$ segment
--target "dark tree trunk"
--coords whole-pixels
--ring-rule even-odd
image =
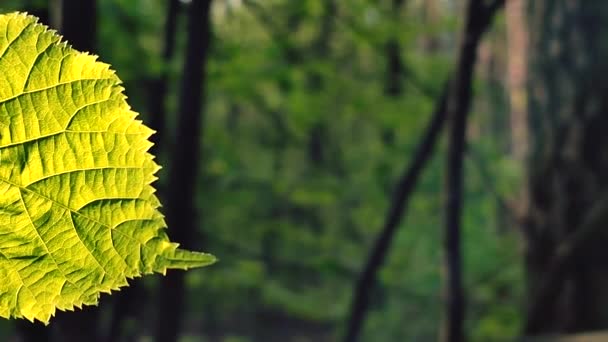
[[[107,333],[104,337],[105,342],[133,341],[141,330],[141,326],[147,316],[145,315],[147,294],[141,278],[137,278],[129,281],[129,286],[122,289],[112,295],[113,303],[112,311],[108,326]]]
[[[387,41],[385,45],[386,69],[384,91],[387,97],[398,98],[403,94],[403,89],[404,79],[406,75],[406,71],[405,66],[402,60],[401,51],[401,47],[398,35],[400,31],[395,29],[393,35]],[[388,147],[394,146],[395,140],[395,127],[391,126],[384,126],[381,132],[383,142]],[[405,0],[392,0],[392,14],[391,18],[395,25],[401,21],[401,13]]]
[[[388,96],[396,97],[402,95],[403,86],[404,66],[401,57],[401,48],[398,37],[394,36],[389,39],[386,44],[386,76],[385,91]],[[400,21],[400,12],[404,4],[405,0],[392,0],[392,11],[395,23]]]
[[[166,18],[163,40],[163,50],[161,56],[163,65],[161,74],[150,81],[148,100],[149,126],[157,132],[150,139],[155,143],[149,151],[157,157],[162,148],[162,141],[167,128],[165,124],[166,116],[166,101],[168,86],[168,66],[174,56],[177,21],[179,9],[179,0],[166,0],[167,7]],[[114,295],[114,307],[106,340],[110,342],[119,341],[132,341],[137,333],[138,327],[133,325],[129,331],[125,331],[125,323],[127,319],[140,317],[144,319],[140,313],[148,295],[141,279],[133,279],[129,287]],[[162,200],[163,192],[159,190],[159,195]]]
[[[169,182],[166,190],[167,216],[172,238],[187,248],[193,248],[195,237],[198,243],[204,243],[204,239],[196,233],[200,226],[195,204],[196,186],[201,170],[201,158],[205,93],[206,64],[211,37],[211,18],[210,14],[211,0],[193,0],[188,8],[187,43],[182,83],[180,91],[175,148],[171,154]],[[183,272],[171,272],[161,281],[160,294],[159,319],[157,326],[156,340],[160,342],[170,342],[177,341],[185,308],[185,288]]]
[[[73,47],[80,51],[93,52],[96,50],[97,14],[97,5],[96,0],[55,0],[58,11],[59,18],[52,19],[52,21],[61,34],[64,36]]]
[[[98,325],[99,320],[100,306],[84,306],[82,310],[77,310],[74,312],[58,312],[54,320],[52,327],[53,331],[52,333],[53,341],[70,342],[80,342],[84,341],[91,342],[101,342],[102,340]]]
[[[457,68],[454,74],[458,78],[446,86],[441,97],[437,102],[434,114],[422,140],[415,154],[411,165],[405,170],[396,187],[385,223],[371,251],[364,267],[356,283],[343,342],[353,342],[358,340],[369,307],[370,295],[375,286],[377,272],[383,264],[395,233],[400,222],[405,213],[410,196],[414,189],[420,174],[432,154],[435,145],[448,111],[447,105],[449,97],[461,95],[461,90],[453,85],[470,88],[471,77],[474,58],[480,38],[489,25],[496,10],[502,5],[502,1],[497,0],[486,7],[481,6],[475,16],[469,16],[465,32],[468,39],[461,46]],[[453,106],[450,113],[455,113],[461,105],[466,103],[470,100],[450,101]],[[473,56],[473,64],[468,65],[462,58]],[[471,27],[475,28],[475,31],[470,31]]]
[[[444,241],[446,272],[446,312],[442,340],[450,342],[459,342],[465,339],[463,326],[465,313],[465,302],[462,281],[462,258],[460,246],[461,218],[463,203],[463,161],[466,143],[465,139],[467,120],[472,94],[472,83],[474,68],[477,58],[477,50],[482,35],[489,25],[493,14],[486,9],[482,0],[470,0],[467,7],[466,22],[458,59],[457,70],[451,86],[447,110],[450,124],[448,142],[447,174],[446,189],[446,216]]]
[[[604,232],[608,221],[608,161],[606,152],[608,144],[608,83],[605,76],[608,69],[608,44],[604,41],[608,31],[608,1],[535,0],[530,2],[528,7],[530,32],[529,57],[529,87],[530,147],[529,172],[527,181],[529,201],[525,219],[528,310],[524,333],[531,335],[602,329],[608,328],[608,235]]]
[[[52,0],[48,3],[40,4],[39,2],[32,0],[27,0],[22,2],[22,10],[26,12],[39,18],[41,23],[46,25],[53,26],[50,21],[50,17],[49,15],[52,10],[53,2]]]
[[[39,322],[34,323],[21,319],[20,319],[15,322],[15,327],[18,335],[21,342],[51,342],[50,329],[46,326]]]
[[[168,67],[173,57],[175,48],[177,21],[179,9],[179,0],[167,0],[167,14],[165,26],[162,56],[162,67],[161,74],[150,82],[148,105],[148,112],[150,116],[149,126],[157,132],[151,138],[155,144],[151,149],[152,154],[157,155],[163,146],[163,139],[166,132],[166,98],[168,86]]]

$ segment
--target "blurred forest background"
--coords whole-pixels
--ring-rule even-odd
[[[587,0],[1,0],[0,11],[27,11],[61,32],[76,49],[90,51],[112,66],[124,82],[130,104],[156,132],[154,152],[162,168],[157,184],[173,241],[215,254],[221,261],[206,269],[148,277],[78,313],[60,313],[51,326],[0,320],[0,341],[220,341],[224,342],[311,341],[511,341],[523,336],[578,333],[608,328],[608,133],[608,43],[608,0]]]

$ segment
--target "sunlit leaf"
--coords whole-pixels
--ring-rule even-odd
[[[216,260],[211,255],[178,249],[178,245],[169,241],[165,231],[165,222],[158,210],[159,202],[151,185],[159,168],[148,151],[152,143],[147,140],[153,131],[142,124],[128,105],[118,78],[108,65],[97,61],[95,56],[75,51],[54,32],[37,23],[36,18],[19,13],[0,15],[0,317],[21,317],[48,322],[57,309],[66,310],[97,303],[100,293],[115,290],[127,285],[127,279],[154,272],[164,273],[170,268],[184,269],[208,265]]]

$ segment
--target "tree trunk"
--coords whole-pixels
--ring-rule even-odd
[[[400,30],[397,29],[402,17],[401,13],[404,6],[405,0],[392,0],[391,5],[391,12],[390,19],[395,27],[391,36],[387,40],[385,44],[385,50],[386,66],[384,88],[384,94],[388,97],[396,99],[402,96],[404,87],[405,79],[407,75],[405,66],[401,54],[401,45],[399,39]],[[382,140],[387,148],[394,147],[395,139],[395,126],[387,125],[381,128],[381,132]]]
[[[173,240],[179,242],[186,248],[192,248],[194,239],[203,244],[205,239],[196,233],[200,228],[200,221],[196,212],[195,198],[197,187],[197,180],[201,171],[201,158],[205,93],[206,64],[211,37],[211,17],[210,12],[211,0],[193,0],[188,9],[187,44],[182,83],[180,91],[175,148],[171,154],[172,161],[169,166],[169,182],[166,190],[167,198],[167,218]],[[160,342],[170,342],[177,341],[185,307],[185,288],[183,272],[170,272],[161,282],[159,316],[156,340]]]
[[[167,13],[165,26],[162,56],[162,67],[161,74],[150,82],[148,105],[148,112],[150,116],[149,126],[157,132],[151,138],[155,144],[151,149],[152,154],[157,155],[163,146],[163,139],[166,132],[166,103],[168,84],[169,80],[168,73],[168,68],[175,51],[177,20],[180,5],[178,0],[167,0]]]
[[[404,66],[401,57],[401,46],[399,42],[399,37],[396,36],[399,31],[395,30],[395,36],[389,38],[386,44],[386,70],[385,93],[388,96],[393,97],[397,97],[401,95],[403,90],[403,86]],[[405,0],[392,0],[392,18],[395,24],[399,23],[401,18],[400,13],[404,5]]]
[[[525,333],[532,335],[554,332],[574,332],[607,328],[608,324],[608,234],[604,233],[608,220],[607,200],[608,196],[608,156],[605,151],[608,143],[608,107],[606,71],[608,71],[608,44],[604,41],[608,30],[608,1],[535,0],[529,2],[530,47],[529,62],[530,69],[529,100],[531,151],[527,181],[529,200],[524,227],[527,239],[526,254],[528,309]]]
[[[23,319],[18,319],[20,320],[15,321],[15,329],[19,338],[18,340],[22,342],[50,342],[51,340],[50,329],[46,326],[39,322],[32,323]]]
[[[97,14],[97,5],[96,0],[54,0],[54,10],[52,14],[58,16],[51,19],[52,23],[55,27],[68,41],[73,47],[80,51],[93,52],[96,50]]]
[[[148,102],[149,126],[157,132],[150,138],[154,144],[150,149],[150,153],[158,157],[163,147],[163,138],[167,129],[166,124],[166,102],[168,86],[168,66],[174,56],[176,36],[177,20],[179,9],[179,0],[166,0],[167,8],[163,38],[163,49],[161,55],[163,66],[160,74],[151,80],[149,85]],[[114,295],[114,305],[108,333],[106,338],[107,342],[134,340],[141,326],[140,320],[145,319],[141,310],[149,296],[143,283],[143,279],[132,279],[129,287],[123,289]],[[127,320],[134,318],[137,324],[125,324]],[[159,188],[159,196],[164,203],[163,190]]]
[[[452,96],[462,97],[453,102],[452,113],[467,110],[468,106],[474,61],[474,57],[481,37],[491,22],[495,12],[502,4],[502,0],[496,0],[486,7],[479,5],[480,10],[469,16],[465,34],[467,38],[461,46],[455,76],[459,78],[447,84],[441,96],[436,103],[435,111],[420,144],[417,149],[410,165],[404,172],[395,188],[388,213],[383,227],[371,250],[364,267],[356,282],[343,342],[354,342],[358,340],[369,308],[370,296],[376,282],[376,275],[383,264],[390,247],[391,243],[407,207],[411,195],[421,173],[432,154],[440,132],[448,112],[448,99]],[[468,64],[467,58],[471,58],[472,65]]]
[[[491,10],[486,8],[482,0],[470,0],[467,8],[465,30],[463,35],[458,59],[457,72],[451,86],[447,109],[450,122],[447,165],[445,236],[444,246],[445,250],[446,278],[446,312],[444,325],[442,331],[442,340],[450,342],[459,342],[465,340],[464,331],[465,303],[462,282],[462,268],[460,244],[461,218],[463,203],[463,160],[466,143],[465,139],[467,123],[467,118],[471,102],[473,73],[477,57],[477,50],[481,37],[491,22],[495,9]]]

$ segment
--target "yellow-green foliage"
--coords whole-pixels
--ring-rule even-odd
[[[159,168],[147,151],[152,144],[147,139],[154,132],[135,119],[136,115],[127,104],[118,78],[108,65],[97,61],[95,56],[76,51],[62,41],[56,33],[37,23],[36,18],[19,13],[0,15],[0,317],[22,317],[47,323],[57,310],[72,310],[83,305],[96,304],[101,293],[111,291],[127,285],[127,279],[154,272],[164,273],[169,268],[185,269],[207,265],[215,261],[211,255],[178,249],[166,236],[163,216],[158,212],[159,202],[150,183],[155,180],[154,174]]]

